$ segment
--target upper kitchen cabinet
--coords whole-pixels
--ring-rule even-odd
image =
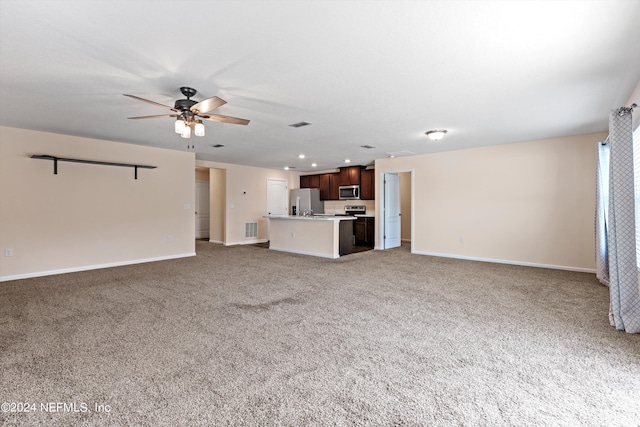
[[[320,187],[320,175],[309,175],[309,188],[314,188],[319,189]]]
[[[375,200],[375,169],[365,169],[360,172],[360,184],[361,200]]]
[[[322,200],[339,200],[339,173],[327,173],[325,174],[319,175],[319,180],[320,196]]]
[[[316,189],[320,188],[320,175],[302,175],[304,176],[300,176],[300,188],[316,188]]]
[[[350,167],[346,167],[340,168],[339,177],[339,186],[354,185],[360,185],[360,166],[352,166]]]

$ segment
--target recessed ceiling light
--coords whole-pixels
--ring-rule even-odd
[[[349,159],[345,159],[344,163],[345,161],[345,163],[349,163],[352,161]]]
[[[429,137],[430,140],[437,141],[441,139],[446,135],[448,131],[446,130],[431,130],[424,133]]]
[[[395,155],[390,155],[387,157],[391,158],[395,158]]]
[[[304,154],[300,154],[299,153],[298,158],[303,159],[305,158],[305,155]]]
[[[291,168],[289,166],[285,166],[284,169],[284,170],[288,170]]]
[[[313,167],[317,167],[317,164],[316,163],[312,163],[311,166]]]

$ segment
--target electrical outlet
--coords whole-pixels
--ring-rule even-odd
[[[460,236],[459,238],[459,242],[462,243],[464,242],[464,236]]]
[[[5,248],[5,257],[12,257],[13,255],[13,249],[11,248]]]
[[[173,241],[173,239],[172,235],[168,235],[167,237],[167,241],[169,242]]]
[[[295,238],[295,232],[291,232],[291,237],[294,238]]]

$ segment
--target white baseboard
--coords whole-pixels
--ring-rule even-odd
[[[256,240],[244,241],[236,242],[232,242],[222,243],[226,246],[243,245],[245,245],[263,243],[265,243],[269,241],[266,239],[257,239]]]
[[[209,242],[211,243],[220,244],[224,244],[224,242],[223,241],[213,240],[210,239]]]
[[[439,257],[459,259],[474,261],[486,262],[504,264],[551,269],[563,270],[579,272],[596,273],[595,269],[567,266],[545,264],[517,261],[476,257],[458,255],[419,251],[412,251],[413,254],[432,256]]]
[[[184,254],[179,254],[167,256],[141,259],[117,262],[84,266],[74,267],[62,269],[45,271],[8,276],[0,276],[0,282],[38,277],[84,271],[107,268],[130,265],[159,261],[189,257],[197,255],[195,253],[188,253]]]

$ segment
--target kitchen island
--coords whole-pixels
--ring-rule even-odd
[[[330,258],[336,258],[351,253],[353,244],[353,222],[356,217],[348,216],[317,215],[313,216],[295,216],[286,215],[282,216],[267,216],[269,223],[270,244],[269,249],[286,252]]]

